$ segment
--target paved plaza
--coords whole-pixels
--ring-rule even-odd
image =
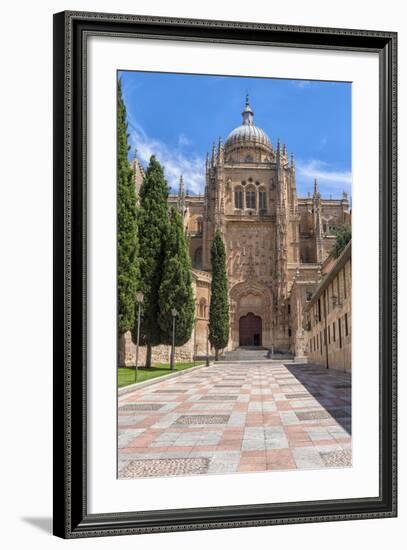
[[[186,371],[180,376],[138,389],[119,397],[118,426],[118,477],[124,479],[141,477],[248,472],[272,470],[336,468],[351,466],[351,383],[349,374],[310,365],[283,364],[270,362],[248,363],[219,363],[218,365]]]

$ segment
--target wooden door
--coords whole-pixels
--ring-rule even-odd
[[[239,321],[239,346],[262,346],[262,322],[261,317],[257,316],[252,313],[248,313],[247,315],[241,317]]]

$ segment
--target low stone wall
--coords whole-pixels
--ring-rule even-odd
[[[135,366],[136,352],[136,346],[132,341],[130,332],[128,332],[120,339],[119,346],[119,358],[120,366],[129,367]],[[193,339],[191,338],[185,345],[175,348],[175,362],[192,362],[194,353],[193,348]],[[171,346],[162,345],[152,347],[152,363],[170,363]],[[145,365],[146,351],[146,347],[141,346],[139,347],[138,362],[139,366]]]

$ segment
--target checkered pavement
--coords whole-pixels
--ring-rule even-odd
[[[351,383],[349,374],[310,365],[269,363],[222,363],[185,372],[180,376],[138,389],[119,397],[118,424],[118,478],[125,479],[141,477],[248,472],[272,470],[336,468],[351,466]]]

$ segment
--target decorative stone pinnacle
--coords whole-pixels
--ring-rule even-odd
[[[183,179],[183,175],[181,173],[179,183],[179,190],[178,195],[181,197],[185,196],[185,192]]]
[[[223,148],[222,139],[223,138],[219,137],[217,155],[217,160],[219,164],[222,164],[223,162]]]
[[[317,178],[314,178],[314,197],[315,197],[319,196],[319,192]]]
[[[186,204],[185,199],[185,191],[183,177],[181,173],[179,183],[178,198],[177,202],[178,210],[181,214],[182,215],[184,215],[185,207]]]

